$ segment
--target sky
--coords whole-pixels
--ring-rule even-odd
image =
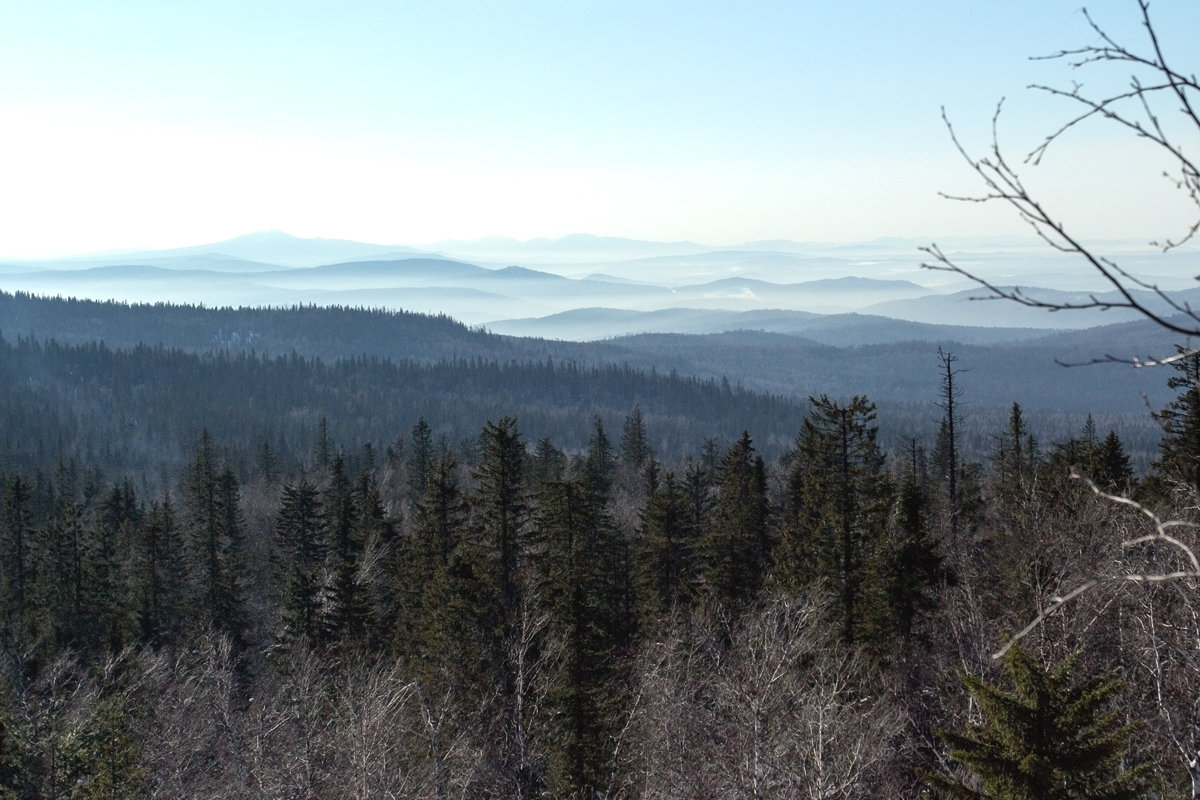
[[[1018,159],[1073,110],[1025,88],[1032,82],[1068,86],[1075,75],[1062,64],[1028,58],[1096,42],[1075,0],[814,0],[711,2],[704,0],[545,0],[401,2],[312,0],[208,0],[202,3],[120,0],[9,0],[0,29],[0,257],[43,257],[118,249],[196,245],[261,230],[391,244],[418,244],[501,235],[523,240],[579,233],[719,245],[761,240],[856,241],[895,236],[929,238],[1012,234],[1028,230],[1004,208],[945,200],[938,193],[971,194],[980,188],[951,142],[940,113],[943,106],[967,146],[982,155],[990,144],[992,114],[1002,97],[1001,142]],[[1181,202],[1137,143],[1094,125],[1080,131],[1029,179],[1088,236],[1155,238],[1179,232]],[[1167,50],[1189,55],[1200,28],[1200,5],[1192,0],[1157,0],[1152,8]],[[1144,43],[1135,0],[1099,0],[1088,11],[1116,38],[1140,48]],[[1098,75],[1095,87],[1121,86],[1123,75]]]

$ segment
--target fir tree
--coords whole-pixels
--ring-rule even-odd
[[[434,448],[431,429],[424,417],[420,417],[411,432],[411,446],[409,450],[407,462],[407,481],[410,500],[414,501],[425,493],[434,460]]]
[[[731,446],[717,467],[716,498],[712,523],[703,540],[701,557],[706,581],[710,590],[723,601],[742,601],[756,598],[767,568],[770,545],[768,538],[768,506],[766,490],[765,465],[760,455],[756,453],[748,432],[744,432],[739,440]]]
[[[594,484],[589,469],[578,480],[544,484],[539,522],[540,536],[547,546],[544,593],[560,656],[549,694],[559,720],[548,776],[549,787],[555,796],[593,795],[607,784],[612,746],[610,725],[615,707],[617,659],[628,643],[629,630],[624,615],[627,578],[621,556],[622,542]],[[588,460],[604,458],[593,449]]]
[[[824,396],[810,399],[813,407],[804,422],[793,453],[786,491],[784,515],[774,556],[776,580],[785,591],[798,592],[821,581],[837,598],[836,609],[844,643],[857,641],[866,618],[866,605],[877,588],[879,573],[869,568],[886,535],[893,488],[883,470],[884,456],[876,444],[875,405],[860,395],[844,406]]]
[[[279,634],[280,641],[287,644],[296,639],[303,639],[313,645],[320,645],[325,641],[326,627],[324,616],[324,567],[328,546],[328,539],[321,514],[320,496],[316,487],[305,478],[299,484],[284,486],[275,524],[275,538],[283,593],[281,605],[283,629]]]
[[[1177,348],[1182,357],[1172,363],[1177,373],[1168,379],[1167,387],[1178,390],[1178,395],[1168,406],[1156,415],[1162,430],[1159,448],[1159,460],[1154,464],[1152,477],[1161,482],[1183,484],[1195,492],[1200,492],[1200,352]]]
[[[637,545],[636,578],[640,608],[644,619],[660,616],[691,603],[696,593],[695,557],[697,528],[689,511],[687,495],[683,487],[677,484],[674,474],[668,471],[650,495],[642,511],[642,534]]]
[[[970,723],[966,733],[942,732],[951,758],[970,769],[974,780],[964,781],[954,774],[938,773],[925,776],[929,785],[947,797],[998,800],[1130,800],[1144,796],[1147,766],[1126,764],[1129,741],[1137,725],[1120,723],[1121,709],[1112,707],[1122,685],[1114,674],[1085,677],[1077,676],[1077,660],[1072,658],[1049,670],[1034,662],[1018,645],[1006,652],[1002,667],[1013,689],[1006,690],[964,673],[963,682],[983,713],[984,723]]]
[[[624,422],[620,447],[620,455],[623,463],[634,471],[639,470],[647,460],[653,457],[653,452],[650,446],[640,405],[636,405],[626,418]]]

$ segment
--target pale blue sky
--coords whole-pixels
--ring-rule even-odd
[[[39,1],[5,3],[0,47],[0,256],[35,256],[115,248],[196,244],[273,227],[297,234],[403,244],[503,234],[522,239],[579,232],[721,245],[760,239],[839,241],[891,236],[938,237],[1020,232],[1022,227],[1005,211],[942,201],[937,191],[970,192],[975,186],[943,129],[938,108],[945,105],[964,137],[983,152],[996,100],[1007,95],[1003,129],[1015,152],[1025,150],[1070,110],[1024,90],[1033,80],[1066,85],[1072,76],[1060,65],[1026,58],[1094,41],[1075,0],[699,2],[246,2]],[[1155,190],[1126,209],[1101,195],[1127,196],[1145,165],[1085,130],[1041,176],[1048,196],[1067,202],[1091,235],[1154,237],[1165,233],[1150,222],[1171,218],[1174,197]],[[1192,0],[1158,0],[1153,8],[1168,46],[1188,57],[1200,31],[1200,5]],[[1101,0],[1088,8],[1112,33],[1141,47],[1135,0]]]

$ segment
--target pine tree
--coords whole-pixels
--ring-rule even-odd
[[[1115,674],[1079,677],[1074,657],[1049,670],[1036,663],[1017,645],[1005,654],[1003,668],[1012,689],[1007,691],[966,673],[961,677],[983,714],[985,722],[969,724],[966,733],[942,732],[951,758],[971,770],[974,780],[964,781],[952,773],[927,773],[928,784],[947,797],[998,800],[1129,800],[1143,796],[1148,764],[1130,765],[1126,763],[1129,740],[1137,725],[1120,723],[1121,710],[1112,705],[1122,686]]]

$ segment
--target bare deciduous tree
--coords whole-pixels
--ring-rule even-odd
[[[715,616],[690,630],[705,632],[704,638],[688,640],[686,630],[648,650],[641,669],[642,693],[634,724],[641,798],[726,798],[853,798],[878,796],[896,772],[893,768],[906,722],[903,714],[856,653],[841,646],[829,631],[829,620],[821,608],[804,600],[780,599],[731,623]],[[728,632],[727,642],[719,632],[723,626]]]

